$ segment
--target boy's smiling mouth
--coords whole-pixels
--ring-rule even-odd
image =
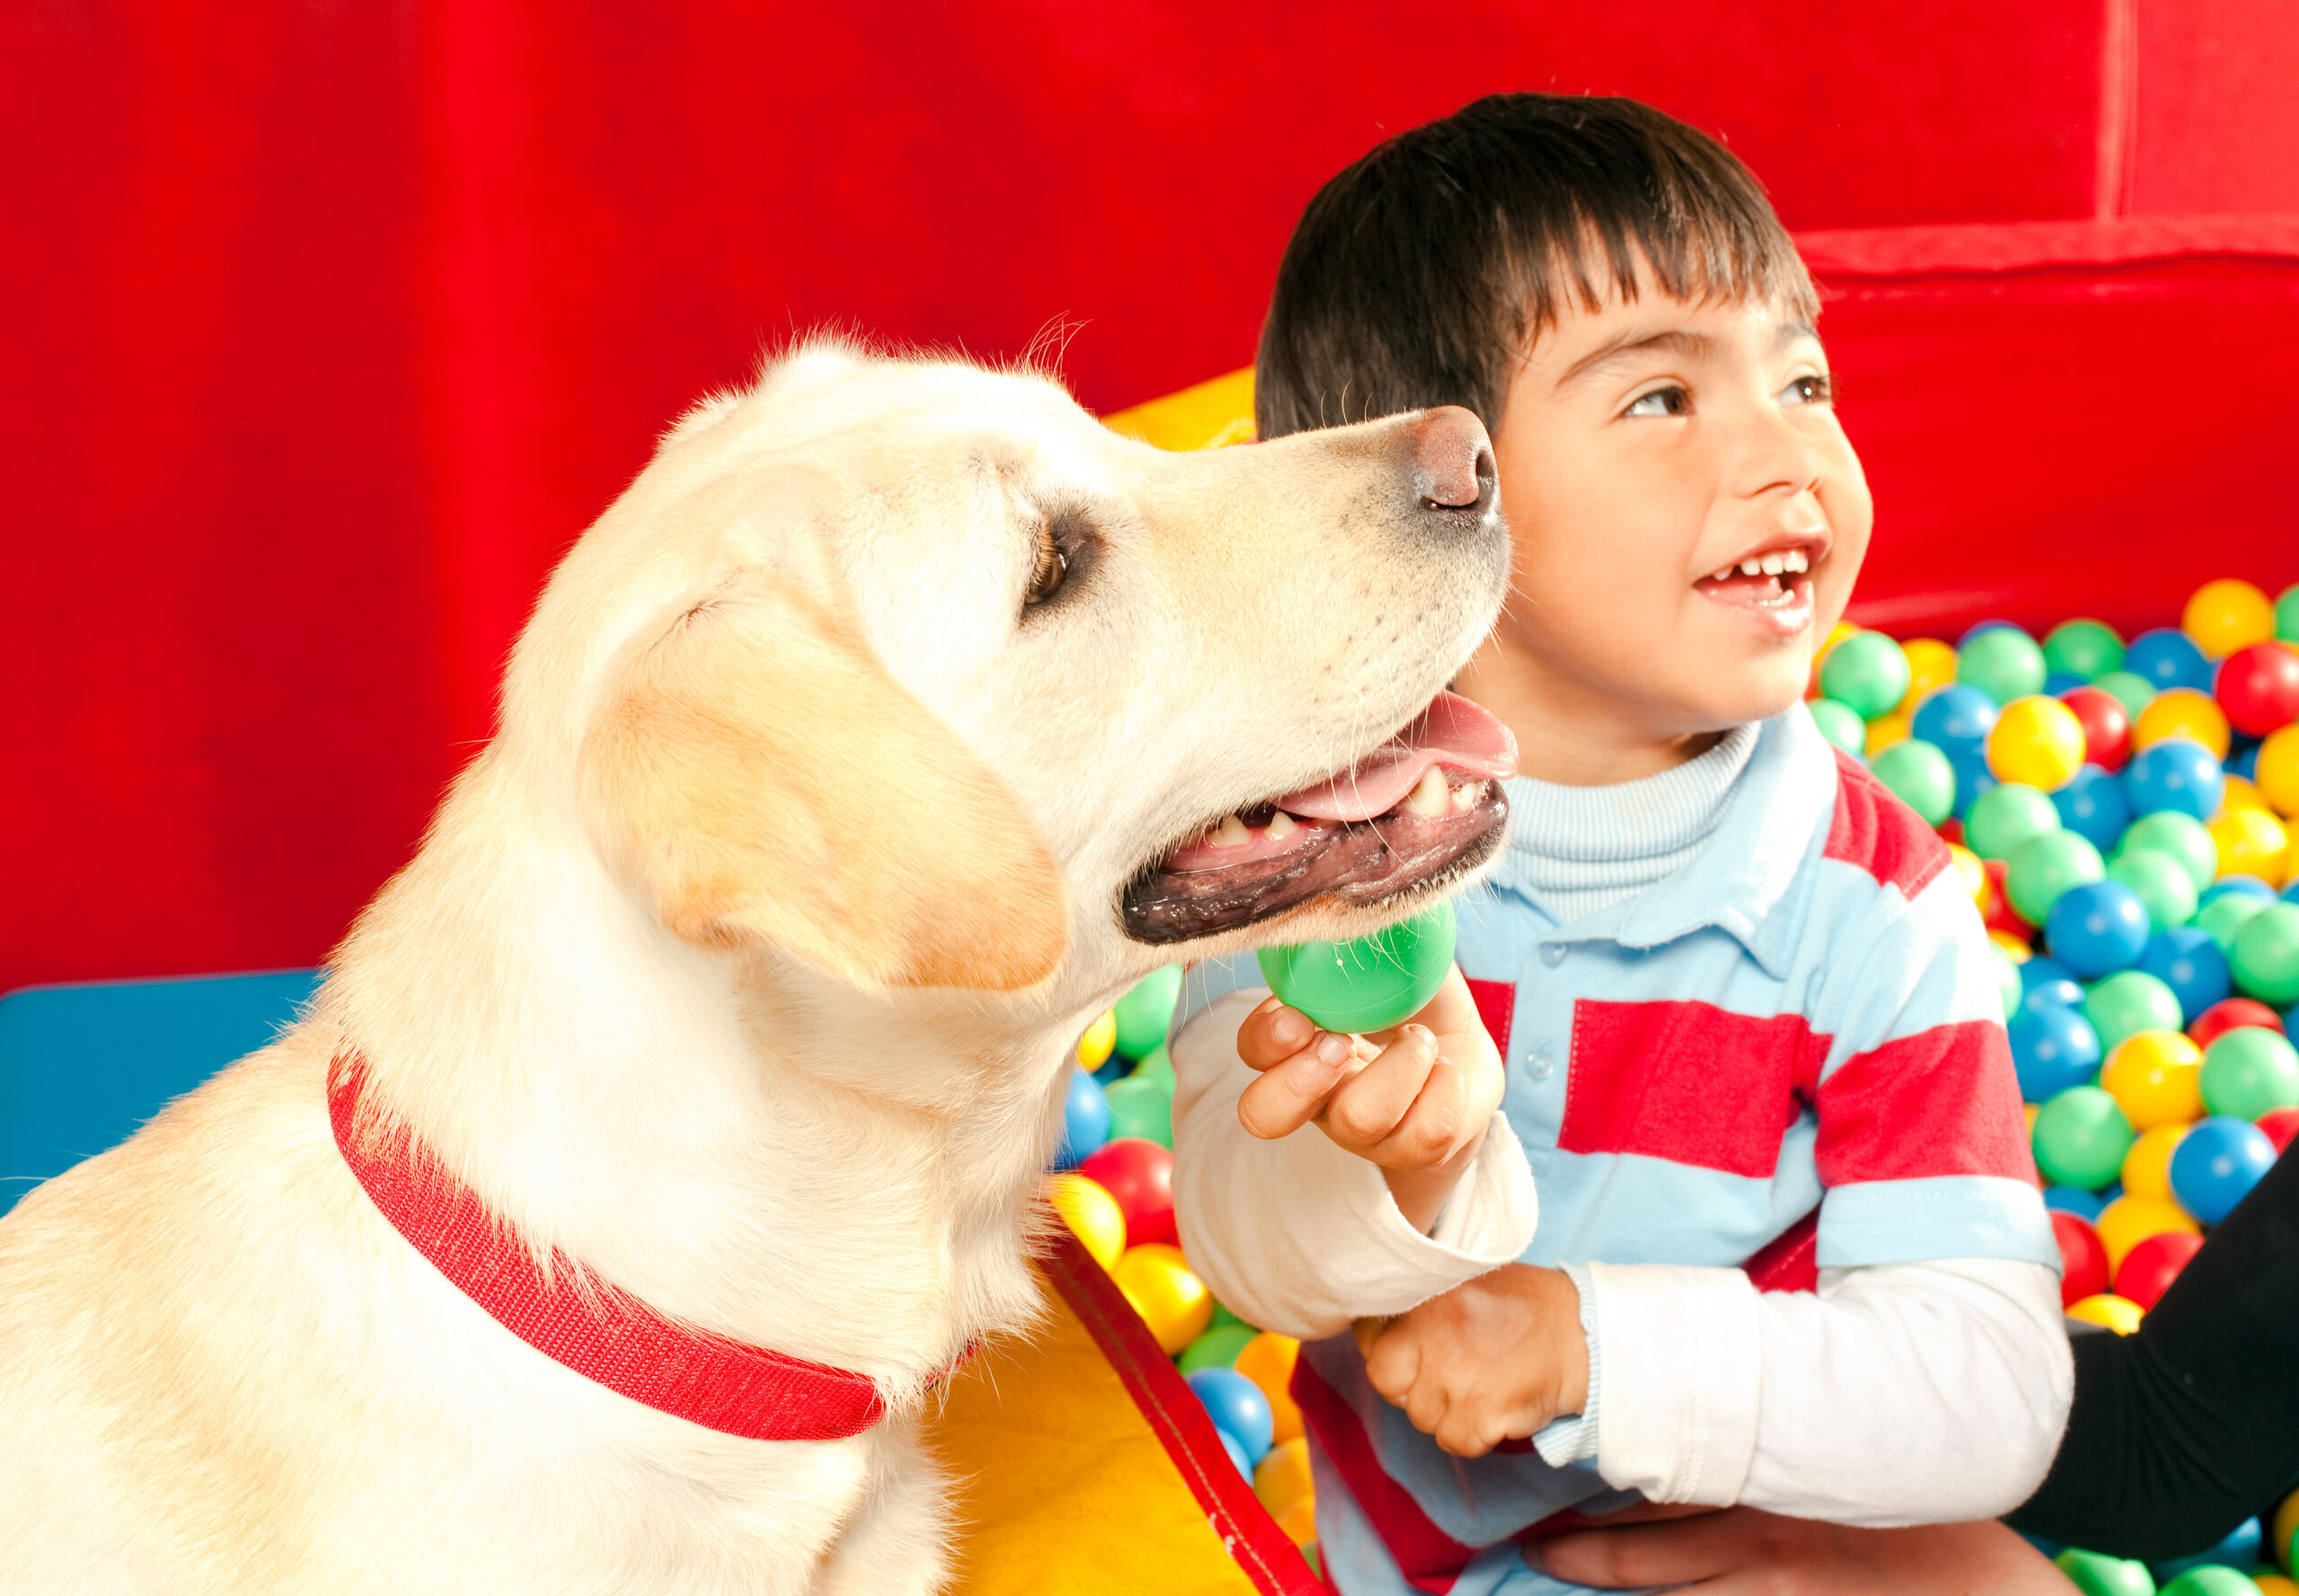
[[[1814,574],[1828,553],[1826,533],[1778,535],[1695,582],[1695,590],[1748,620],[1766,635],[1784,639],[1800,634],[1811,623]]]

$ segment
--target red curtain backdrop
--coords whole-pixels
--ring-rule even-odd
[[[2061,0],[1879,8],[1812,0],[1421,6],[1346,0],[1303,10],[1016,0],[796,8],[754,0],[418,0],[366,6],[291,0],[20,0],[0,15],[0,323],[12,380],[0,386],[0,693],[12,738],[0,780],[0,983],[280,966],[314,960],[413,844],[445,779],[489,727],[496,668],[550,563],[638,467],[665,421],[795,329],[826,323],[1006,357],[1061,329],[1076,390],[1097,409],[1129,404],[1246,363],[1282,238],[1318,182],[1385,135],[1503,87],[1634,93],[1720,134],[1753,163],[1793,226],[1820,231],[2299,209],[2299,0]],[[2289,240],[2265,225],[2180,238],[2093,281],[2080,268],[1881,270],[1849,243],[1829,327],[1890,533],[1863,595],[1881,606],[1935,590],[2041,620],[2084,593],[2133,618],[2186,578],[2107,569],[2087,548],[2056,551],[2069,586],[1978,575],[2088,516],[2176,528],[2182,572],[2274,510],[2255,458],[2290,402],[2270,386],[2263,338],[2294,348]],[[1977,295],[1968,342],[1945,341],[1914,279]],[[2136,394],[2162,425],[2090,424]]]

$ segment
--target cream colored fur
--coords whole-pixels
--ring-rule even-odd
[[[303,1023],[168,1108],[136,1138],[33,1191],[0,1226],[0,1581],[8,1593],[927,1592],[944,1577],[950,1529],[939,1475],[915,1439],[923,1383],[975,1337],[1027,1325],[1036,1299],[1026,1259],[1071,1038],[1130,982],[1176,955],[1124,939],[1114,906],[1128,877],[1199,824],[1343,766],[1417,711],[1487,630],[1506,578],[1500,537],[1432,544],[1409,525],[1402,421],[1194,457],[1167,455],[1106,433],[1043,378],[814,345],[691,415],[553,575],[506,672],[500,733],[454,784],[415,859],[359,917]],[[330,1056],[355,1044],[370,1062],[371,1091],[527,1238],[698,1327],[877,1377],[893,1416],[846,1442],[754,1442],[704,1430],[591,1384],[514,1338],[434,1271],[375,1212],[338,1157],[322,1101]],[[1022,613],[1039,528],[1071,510],[1095,526],[1099,548],[1053,604]],[[1368,929],[1374,915],[1314,909],[1190,950]]]

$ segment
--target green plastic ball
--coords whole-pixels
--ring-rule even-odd
[[[1263,948],[1257,955],[1261,969],[1276,996],[1329,1031],[1359,1033],[1380,1031],[1403,1023],[1429,1002],[1452,966],[1456,938],[1455,916],[1449,902],[1366,936],[1345,942],[1326,941]]]
[[[1114,1006],[1116,1027],[1115,1048],[1129,1058],[1140,1059],[1164,1043],[1178,997],[1183,974],[1181,966],[1172,965],[1153,972],[1123,994]]]
[[[2013,626],[1994,627],[1969,639],[1958,652],[1957,680],[1984,692],[2000,706],[2041,692],[2048,671],[2043,650],[2029,634]]]
[[[1991,946],[1991,949],[1999,984],[1999,995],[2004,1017],[2007,1022],[2018,1012],[2024,996],[2024,987],[2017,965],[2002,948]]]
[[[2155,1583],[2145,1564],[2077,1548],[2067,1548],[2054,1560],[2056,1565],[2083,1596],[2156,1596]]]
[[[2159,691],[2153,683],[2136,674],[2119,669],[2101,673],[2090,684],[2108,692],[2120,701],[2130,718],[2135,720]]]
[[[2231,954],[2241,928],[2269,905],[2268,901],[2245,893],[2230,892],[2200,907],[2194,922],[2209,934],[2224,954]]]
[[[1821,693],[1850,708],[1865,721],[1883,715],[1897,708],[1908,691],[1912,673],[1905,653],[1897,640],[1881,631],[1864,630],[1846,638],[1829,652],[1820,673]]]
[[[2205,1565],[2184,1572],[2161,1588],[2161,1596],[2261,1596],[2260,1587],[2245,1574],[2223,1565]]]
[[[2157,849],[2140,848],[2121,852],[2107,870],[2108,876],[2131,887],[2148,909],[2152,932],[2158,933],[2187,924],[2194,917],[2198,905],[2198,889],[2182,861]]]
[[[1162,1042],[1138,1063],[1128,1079],[1161,1080],[1170,1093],[1176,1086],[1176,1074],[1166,1045]]]
[[[2299,642],[2299,584],[2295,584],[2284,591],[2276,603],[2274,611],[2276,637],[2287,642]]]
[[[2115,849],[2118,857],[2137,851],[2149,850],[2168,853],[2185,867],[2198,894],[2216,877],[2218,864],[2217,846],[2204,823],[2189,815],[2166,809],[2140,816],[2127,829]]]
[[[1259,1334],[1257,1327],[1249,1325],[1217,1299],[1213,1302],[1213,1310],[1209,1324],[1209,1329],[1229,1327],[1241,1327]]]
[[[2121,1107],[2104,1090],[2095,1086],[2078,1086],[2065,1090],[2041,1107],[2035,1122],[2032,1148],[2038,1167],[2051,1183],[2097,1191],[2116,1179],[2136,1135]]]
[[[2008,860],[2005,886],[2014,909],[2032,925],[2042,926],[2057,898],[2072,887],[2102,879],[2108,870],[2096,848],[2079,833],[2064,830],[2045,833],[2023,844]]]
[[[1259,1332],[1239,1323],[1211,1326],[1189,1345],[1176,1360],[1180,1372],[1185,1376],[1203,1368],[1234,1366],[1237,1357],[1246,1345],[1255,1338]]]
[[[1856,712],[1843,703],[1826,697],[1808,701],[1808,709],[1813,720],[1825,738],[1837,747],[1855,756],[1863,756],[1866,739],[1866,724]]]
[[[2005,782],[1986,790],[1973,804],[1965,820],[1965,844],[1984,860],[2008,860],[2030,841],[2063,828],[2061,818],[2050,798],[2037,789],[2019,783]]]
[[[2083,1013],[2098,1035],[2103,1055],[2130,1036],[2145,1030],[2181,1030],[2183,1014],[2176,995],[2163,980],[2141,970],[2125,970],[2101,980],[2088,992],[2083,1002]]]
[[[1110,1138],[1134,1137],[1152,1141],[1170,1151],[1173,1145],[1172,1116],[1173,1089],[1169,1084],[1157,1079],[1145,1079],[1137,1073],[1113,1082],[1104,1089],[1111,1117]]]
[[[1933,744],[1912,737],[1889,745],[1879,752],[1870,765],[1876,778],[1929,824],[1938,827],[1952,812],[1956,792],[1956,772],[1947,755]]]
[[[2052,630],[2042,642],[2043,654],[2048,671],[2077,675],[2088,682],[2102,674],[2121,668],[2125,652],[2122,639],[2113,629],[2098,621],[2086,618],[2066,621]]]
[[[2229,957],[2237,989],[2251,997],[2279,1007],[2299,1001],[2299,904],[2277,902],[2266,906],[2242,927]]]
[[[2275,1109],[2299,1106],[2299,1051],[2283,1036],[2264,1027],[2248,1026],[2222,1034],[2205,1052],[2199,1080],[2207,1114],[2252,1121]]]

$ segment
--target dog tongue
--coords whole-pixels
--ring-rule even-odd
[[[1433,763],[1457,768],[1473,778],[1504,778],[1516,773],[1517,752],[1512,734],[1486,710],[1456,693],[1441,692],[1417,719],[1347,771],[1320,784],[1273,800],[1276,807],[1303,818],[1339,821],[1367,820],[1386,812],[1405,798]]]

